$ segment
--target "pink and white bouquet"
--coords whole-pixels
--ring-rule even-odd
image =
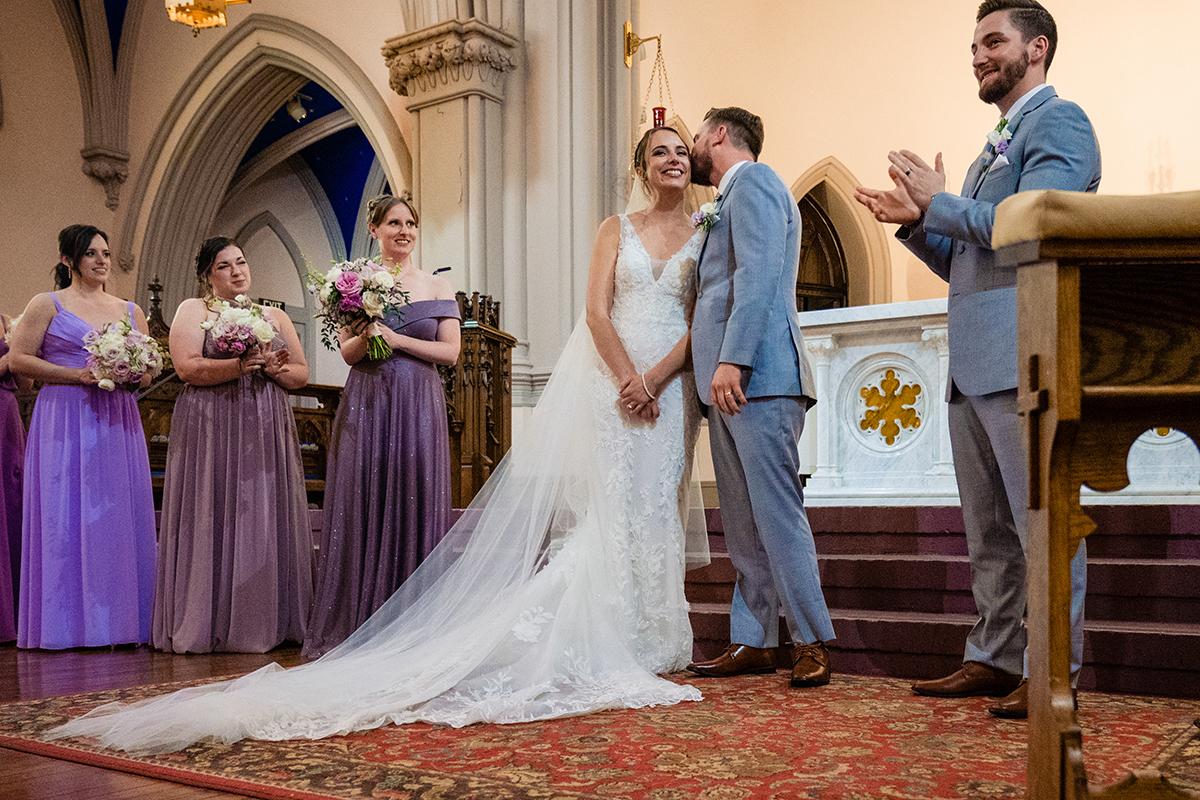
[[[359,258],[352,262],[336,263],[327,273],[310,272],[308,290],[317,297],[321,308],[315,316],[321,319],[321,338],[324,345],[332,351],[338,348],[337,329],[372,323],[381,319],[389,311],[397,311],[399,306],[407,302],[408,297],[391,271],[365,258]],[[380,334],[369,338],[367,357],[374,360],[384,359],[392,355],[392,349]]]
[[[245,296],[238,294],[232,303],[222,300],[210,304],[210,308],[218,313],[216,320],[206,320],[200,324],[201,329],[211,332],[214,345],[218,351],[234,353],[240,356],[256,345],[269,344],[274,338],[277,332],[266,317],[262,308],[249,302]]]
[[[161,372],[163,365],[163,355],[157,342],[133,326],[127,318],[116,322],[106,323],[101,329],[88,332],[83,338],[84,348],[88,353],[87,365],[93,375],[99,379],[98,387],[112,392],[118,385],[137,385],[147,374],[154,378]]]

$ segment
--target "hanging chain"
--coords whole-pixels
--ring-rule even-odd
[[[642,121],[645,122],[645,110],[648,106],[650,94],[657,76],[658,82],[659,105],[663,105],[663,89],[665,85],[670,110],[674,113],[673,99],[671,92],[663,55],[661,40],[657,44],[657,53],[649,80],[646,94],[642,107]]]

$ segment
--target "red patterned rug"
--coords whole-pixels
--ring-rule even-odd
[[[151,686],[0,705],[0,746],[181,783],[264,798],[386,798],[390,800],[448,798],[625,798],[727,800],[750,798],[942,799],[1023,797],[1024,793],[1026,724],[990,718],[987,698],[939,699],[911,695],[907,681],[839,675],[828,688],[791,690],[785,673],[724,679],[691,679],[706,699],[670,707],[606,712],[549,722],[452,728],[424,725],[393,727],[325,740],[276,743],[245,741],[230,746],[198,745],[171,755],[136,758],[72,743],[44,743],[40,734],[65,720],[111,700],[131,701],[164,692],[166,686]],[[1176,785],[1200,795],[1200,702],[1086,693],[1079,697],[1087,766],[1093,782],[1108,784],[1124,778],[1129,770],[1152,766],[1167,774]]]

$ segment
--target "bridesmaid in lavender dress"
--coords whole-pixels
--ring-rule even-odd
[[[31,382],[22,376],[17,376],[10,368],[9,344],[6,340],[12,328],[12,319],[0,313],[0,642],[16,640],[16,591],[19,586],[22,475],[24,458],[25,434],[15,394],[19,384],[24,389]]]
[[[105,292],[111,264],[106,234],[92,226],[72,225],[59,233],[60,263],[56,268],[56,292],[36,295],[27,306],[12,342],[12,369],[44,384],[36,400],[27,443],[23,492],[22,557],[18,613],[18,647],[56,649],[146,642],[149,637],[155,561],[155,520],[147,449],[135,396],[124,387],[103,391],[86,365],[83,336],[105,324],[127,318],[144,333],[148,330],[142,309]]]
[[[204,296],[183,301],[171,327],[171,357],[178,375],[187,385],[174,406],[166,465],[158,569],[151,645],[175,653],[230,652],[266,652],[287,640],[302,641],[312,595],[312,541],[296,426],[286,390],[306,385],[309,371],[294,326],[281,309],[262,309],[277,333],[269,347],[253,347],[241,355],[219,351],[200,323],[217,319],[214,303],[250,293],[251,273],[240,246],[232,239],[216,236],[204,242],[195,261]]]
[[[303,653],[306,659],[316,658],[343,641],[384,603],[441,539],[449,526],[451,465],[444,393],[436,365],[454,365],[460,349],[459,310],[449,281],[423,272],[412,264],[419,220],[410,199],[383,195],[368,204],[369,233],[380,243],[381,263],[398,271],[398,278],[410,301],[399,317],[390,313],[381,325],[368,325],[362,331],[341,330],[339,336],[342,357],[352,368],[337,413],[330,450],[324,508],[323,540],[319,554],[316,592]],[[389,359],[377,362],[366,359],[367,340],[379,332],[395,351]]]

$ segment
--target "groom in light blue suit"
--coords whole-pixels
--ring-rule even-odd
[[[807,409],[814,401],[815,389],[799,326],[795,296],[801,224],[798,208],[780,177],[769,167],[756,162],[763,142],[762,119],[740,108],[711,109],[695,136],[692,163],[692,182],[719,187],[717,203],[700,222],[707,234],[699,256],[696,304],[691,331],[692,355],[698,393],[707,413],[725,538],[737,578],[731,610],[731,645],[718,658],[688,666],[697,675],[720,677],[776,670],[772,650],[778,646],[779,614],[782,609],[793,644],[791,685],[801,687],[825,685],[831,677],[825,641],[835,637],[822,592],[813,537],[804,509],[799,472],[798,443]]]
[[[948,390],[950,435],[971,563],[972,589],[980,618],[968,636],[962,668],[945,678],[917,682],[912,688],[918,694],[947,697],[1007,695],[988,710],[997,717],[1022,718],[1027,715],[1024,614],[1026,598],[1025,530],[1028,495],[1028,460],[1015,406],[1018,377],[1015,267],[998,265],[990,243],[996,205],[1016,192],[1043,189],[1096,192],[1100,179],[1100,155],[1094,132],[1086,114],[1075,104],[1062,100],[1044,80],[1057,46],[1057,30],[1052,16],[1035,0],[985,0],[979,8],[972,52],[980,99],[995,104],[1003,116],[979,159],[969,169],[960,196],[947,192],[940,152],[932,168],[911,151],[891,152],[889,173],[897,187],[890,191],[859,188],[856,196],[881,221],[902,224],[896,236],[949,285],[948,316],[950,358]],[[1072,564],[1072,673],[1076,675],[1082,663],[1086,552],[1082,542]]]

